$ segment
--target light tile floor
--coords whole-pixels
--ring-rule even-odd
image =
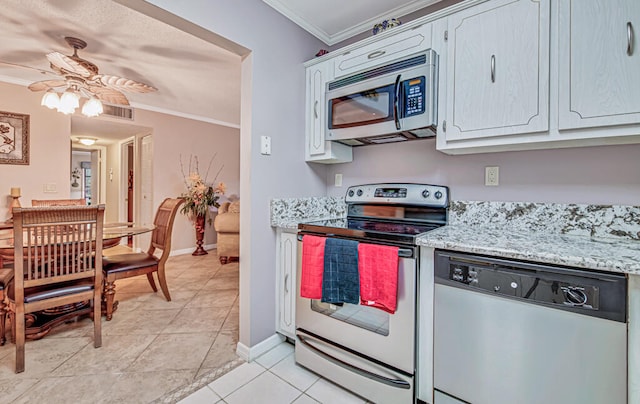
[[[192,386],[214,378],[242,363],[235,353],[238,337],[238,262],[221,266],[214,250],[207,255],[195,258],[189,254],[169,258],[166,270],[172,301],[168,303],[161,292],[153,293],[145,276],[116,281],[116,298],[120,303],[111,322],[103,320],[103,345],[96,350],[93,346],[93,322],[87,318],[58,327],[43,339],[26,343],[26,371],[20,374],[14,374],[15,346],[9,342],[0,348],[0,403],[126,403],[173,402],[168,394],[184,386]]]
[[[93,347],[93,323],[87,318],[58,327],[41,340],[26,342],[26,371],[20,374],[14,374],[15,346],[9,342],[0,348],[0,403],[177,403],[262,403],[267,404],[294,403],[363,403],[367,402],[295,364],[292,345],[284,342],[251,363],[246,363],[235,354],[238,337],[238,262],[220,265],[215,250],[202,257],[194,257],[189,254],[169,258],[165,268],[172,300],[167,302],[161,292],[153,293],[145,276],[116,281],[116,298],[120,303],[111,321],[103,321],[103,346],[97,349]],[[119,253],[121,248],[117,247],[105,253]]]
[[[368,401],[343,389],[296,364],[294,357],[294,346],[284,342],[250,363],[244,363],[188,396],[178,403],[183,404],[202,404],[219,403],[238,404],[255,403],[276,404],[297,403],[295,404],[319,403],[362,404]]]

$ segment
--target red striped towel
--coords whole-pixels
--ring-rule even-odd
[[[324,262],[325,238],[311,235],[304,235],[302,243],[302,262],[300,288],[300,296],[305,298],[316,299],[321,299],[322,295],[322,283],[324,268]]]
[[[398,272],[398,247],[360,243],[358,249],[358,262],[360,281],[360,290],[361,304],[378,308],[392,314],[396,312],[397,304]]]

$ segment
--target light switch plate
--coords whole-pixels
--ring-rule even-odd
[[[342,174],[338,173],[336,174],[335,175],[335,186],[337,187],[341,187],[342,185]]]
[[[56,183],[49,183],[47,184],[43,184],[43,192],[46,193],[57,193],[57,187]]]
[[[261,142],[260,146],[261,154],[264,155],[270,155],[271,153],[271,137],[267,136],[261,136]]]

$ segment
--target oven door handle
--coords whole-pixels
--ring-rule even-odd
[[[398,251],[398,256],[402,258],[412,258],[413,256],[413,251],[412,249],[404,248],[399,248]],[[303,234],[299,234],[298,233],[297,238],[298,242],[303,240]],[[326,234],[328,235],[324,235],[327,237],[334,236],[331,234]]]
[[[400,248],[398,250],[398,256],[401,257],[405,258],[409,258],[413,257],[413,251],[412,249]]]
[[[403,380],[385,377],[361,368],[348,363],[329,354],[314,346],[308,342],[306,337],[298,333],[296,334],[301,343],[319,355],[337,365],[362,376],[396,388],[406,389],[410,389],[411,385],[407,382]]]

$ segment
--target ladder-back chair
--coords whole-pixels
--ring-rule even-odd
[[[171,250],[172,231],[175,217],[179,207],[185,199],[166,198],[159,206],[154,219],[155,228],[152,233],[150,245],[146,253],[132,253],[104,256],[103,265],[105,284],[104,294],[106,317],[107,322],[112,319],[114,309],[115,289],[115,280],[142,275],[146,275],[149,282],[154,292],[158,292],[152,273],[157,273],[159,283],[167,302],[171,300],[165,274],[165,264]],[[159,258],[154,255],[156,249],[163,250]]]
[[[20,208],[14,209],[14,278],[8,290],[8,309],[16,343],[16,357],[15,372],[19,373],[25,370],[25,315],[31,313],[57,307],[89,301],[93,304],[94,345],[97,349],[101,344],[102,244],[104,205],[96,206],[79,206]]]

